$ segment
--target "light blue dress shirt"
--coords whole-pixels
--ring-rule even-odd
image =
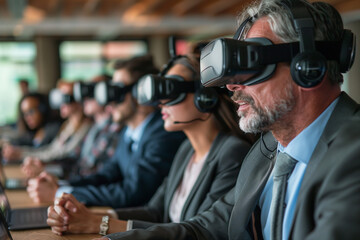
[[[305,173],[308,164],[315,148],[333,111],[339,99],[335,99],[321,115],[299,134],[285,147],[279,144],[277,150],[281,152],[285,152],[293,158],[298,161],[288,181],[287,189],[285,199],[286,208],[285,210],[282,235],[284,240],[288,238],[297,200],[303,177]],[[263,233],[264,240],[270,240],[271,219],[270,212],[270,208],[272,196],[273,178],[273,174],[271,174],[259,200],[259,205],[261,209],[261,222]]]
[[[152,118],[152,117],[155,113],[153,112],[147,116],[143,122],[134,129],[133,129],[128,126],[127,127],[124,134],[124,139],[122,139],[128,143],[132,140],[133,142],[131,147],[132,151],[136,151],[140,140],[146,127]],[[73,190],[75,188],[68,184],[68,181],[64,180],[63,181],[59,181],[59,186],[60,186],[56,192],[55,196],[56,198],[60,197],[63,193],[71,193]]]
[[[139,142],[141,138],[146,127],[152,118],[152,117],[154,114],[154,112],[147,116],[143,122],[134,129],[128,126],[127,127],[124,134],[124,141],[125,139],[126,143],[130,143],[130,141],[133,141],[131,148],[132,151],[136,151],[138,147]]]

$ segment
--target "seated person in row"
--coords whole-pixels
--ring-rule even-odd
[[[139,206],[145,204],[152,196],[168,173],[175,154],[180,144],[186,138],[182,132],[168,132],[164,129],[160,111],[151,106],[139,105],[131,92],[132,86],[144,75],[158,72],[154,66],[152,56],[141,56],[119,63],[113,77],[113,87],[122,93],[112,95],[118,103],[113,103],[113,117],[125,125],[120,132],[115,154],[103,167],[100,171],[85,177],[72,178],[68,186],[63,186],[59,188],[55,178],[39,178],[30,180],[28,190],[29,194],[33,200],[40,202],[54,201],[56,192],[59,194],[63,191],[70,192],[80,201],[88,205],[119,207]]]
[[[188,139],[180,147],[175,157],[169,175],[146,206],[134,208],[121,208],[116,210],[116,218],[125,220],[132,219],[128,222],[110,218],[108,232],[111,233],[133,228],[145,228],[157,223],[172,222],[178,222],[188,219],[210,207],[212,203],[222,196],[234,186],[243,159],[250,148],[250,139],[239,128],[234,104],[225,92],[212,89],[206,89],[201,86],[199,77],[199,62],[192,57],[181,57],[174,62],[167,72],[163,72],[165,77],[151,76],[143,78],[138,87],[144,91],[151,91],[146,81],[151,77],[153,87],[159,89],[161,84],[174,82],[174,91],[179,91],[163,96],[153,96],[152,102],[160,102],[164,122],[164,126],[167,131],[183,131]],[[57,199],[55,204],[58,208],[50,207],[49,212],[48,224],[52,227],[52,231],[60,235],[64,232],[81,233],[99,233],[99,226],[102,221],[102,216],[94,214],[70,195],[63,195],[61,199]],[[144,94],[139,91],[138,91],[139,102]],[[185,82],[186,89],[180,90]],[[142,88],[141,84],[148,87],[148,89]],[[206,98],[211,98],[209,103]]]
[[[255,2],[241,14],[239,22],[243,22],[234,39],[217,39],[202,51],[202,59],[203,69],[209,69],[209,74],[202,74],[202,80],[205,85],[219,86],[224,85],[234,93],[232,98],[238,105],[238,110],[240,127],[246,132],[268,132],[253,146],[244,160],[234,188],[212,205],[210,209],[188,220],[178,223],[156,225],[146,229],[137,229],[105,236],[102,240],[129,239],[199,239],[203,240],[216,239],[276,239],[311,240],[360,239],[360,126],[360,105],[341,90],[340,85],[343,81],[342,74],[350,69],[354,59],[355,48],[354,33],[344,28],[340,14],[335,8],[324,2],[309,2],[301,0],[263,0]],[[225,41],[222,49],[218,48],[214,51],[213,45]],[[244,56],[257,56],[253,62],[244,60]],[[225,78],[220,77],[220,71],[226,69]],[[253,48],[254,44],[263,45],[259,48]],[[268,64],[260,66],[264,59]],[[217,74],[210,71],[217,68]],[[271,43],[266,46],[259,42]]]
[[[78,156],[83,139],[89,129],[92,125],[92,121],[83,114],[82,108],[81,104],[75,102],[73,98],[73,85],[75,84],[61,80],[57,83],[57,93],[55,98],[53,93],[49,95],[50,100],[50,104],[54,105],[59,104],[61,118],[66,119],[62,125],[56,137],[48,144],[37,148],[24,146],[20,147],[17,147],[17,153],[20,160],[25,159],[25,162],[34,159],[38,159],[43,162],[49,162],[68,158],[72,156]],[[54,104],[54,99],[56,100]]]
[[[19,112],[18,131],[17,136],[10,140],[9,144],[4,144],[2,151],[3,159],[6,161],[21,161],[21,148],[16,146],[27,146],[36,148],[48,144],[56,137],[61,125],[61,121],[55,117],[55,113],[51,109],[48,102],[48,97],[43,94],[33,92],[25,94],[20,100],[19,105]]]
[[[117,144],[117,140],[122,124],[111,120],[111,110],[99,104],[94,97],[94,88],[97,83],[111,80],[105,76],[100,75],[100,76],[95,77],[86,83],[80,82],[75,83],[74,88],[74,97],[77,102],[82,102],[84,114],[88,117],[93,119],[94,123],[84,138],[81,147],[79,156],[73,156],[73,161],[67,161],[63,166],[65,174],[65,180],[79,175],[81,176],[85,176],[95,172],[104,165],[103,164],[113,156]],[[30,177],[35,177],[41,173],[44,169],[45,165],[38,159],[32,159],[26,161],[23,166],[23,171]],[[47,177],[47,174],[43,174],[43,177]]]
[[[111,112],[111,108],[99,104],[94,97],[94,88],[90,96],[86,96],[82,97],[84,112],[86,116],[93,118],[94,124],[85,137],[81,150],[80,156],[76,163],[76,166],[71,168],[69,175],[71,178],[77,175],[84,176],[89,175],[96,172],[103,167],[106,162],[114,155],[117,144],[120,131],[123,125],[121,122],[112,120]],[[94,87],[94,84],[101,82],[110,82],[111,79],[106,79],[106,76],[97,76],[90,81],[90,84],[85,84]]]

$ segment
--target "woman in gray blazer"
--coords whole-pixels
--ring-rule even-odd
[[[145,228],[157,223],[176,222],[186,220],[207,209],[219,198],[227,192],[234,186],[241,163],[251,146],[251,138],[240,131],[237,122],[237,116],[233,103],[227,94],[219,89],[210,89],[201,87],[199,76],[199,62],[191,57],[179,57],[171,61],[169,66],[161,76],[148,75],[143,78],[138,85],[138,102],[143,103],[158,103],[161,108],[164,122],[164,128],[168,131],[182,131],[186,134],[188,139],[182,144],[177,153],[168,176],[147,205],[142,207],[117,209],[110,220],[104,216],[92,213],[72,196],[67,194],[55,201],[55,205],[49,208],[48,223],[52,228],[53,232],[61,235],[63,232],[84,233],[95,233],[102,228],[101,234],[119,232],[134,228]],[[166,84],[167,92],[160,92]],[[151,87],[155,91],[149,91]]]

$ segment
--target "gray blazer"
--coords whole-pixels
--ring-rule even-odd
[[[360,106],[344,93],[342,93],[338,103],[328,122],[311,158],[304,177],[297,203],[291,232],[290,239],[360,239],[360,163],[359,159],[360,153]],[[230,192],[220,199],[208,210],[181,224],[169,224],[153,227],[146,230],[135,230],[119,234],[114,239],[252,239],[256,236],[261,239],[261,227],[257,217],[258,213],[257,202],[271,172],[274,162],[274,153],[276,149],[276,142],[271,134],[266,134],[263,139],[259,140],[250,151],[244,162],[239,174],[236,185]]]
[[[238,173],[242,162],[250,148],[250,144],[236,137],[220,133],[214,141],[200,173],[184,205],[180,219],[183,220],[189,219],[197,214],[206,210],[219,198],[229,191],[235,184]],[[150,201],[145,207],[127,208],[119,208],[117,212],[119,219],[133,219],[133,228],[145,228],[151,226],[155,223],[162,223],[171,222],[169,215],[170,204],[174,194],[183,177],[186,168],[194,152],[192,146],[187,139],[179,149],[174,159],[169,175],[162,184]]]

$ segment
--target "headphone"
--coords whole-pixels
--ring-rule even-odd
[[[45,104],[46,103],[40,102],[38,108],[39,111],[43,114],[47,113],[49,111],[49,107]]]
[[[217,104],[219,101],[219,97],[217,92],[215,88],[209,87],[207,88],[203,87],[198,79],[195,78],[194,81],[199,83],[195,87],[194,99],[194,103],[197,109],[201,112],[213,112],[216,108]],[[160,76],[164,76],[170,68],[174,65],[177,60],[183,65],[193,72],[194,76],[196,73],[189,61],[188,57],[183,55],[176,55],[170,59],[170,60],[165,66],[160,73]],[[182,93],[176,100],[176,104],[184,100],[186,96],[186,93]],[[171,75],[172,78],[176,78],[180,81],[184,81],[184,79],[178,76]]]
[[[196,90],[194,96],[194,103],[197,109],[201,112],[213,112],[216,108],[218,104],[219,100],[219,96],[217,92],[214,87],[204,87],[200,84],[198,85],[200,85]]]
[[[300,48],[299,53],[291,60],[290,67],[291,75],[294,81],[300,86],[306,88],[310,88],[319,84],[322,80],[326,72],[327,68],[326,58],[315,48],[315,34],[313,18],[304,3],[298,0],[299,1],[292,1],[291,7],[289,2],[281,1],[281,4],[288,9],[293,18],[293,23],[296,31],[299,35],[300,41],[299,40]],[[354,60],[355,38],[354,34],[350,30],[344,29],[340,45],[340,52],[338,61],[340,66],[340,70],[343,74],[348,71],[352,65]]]

